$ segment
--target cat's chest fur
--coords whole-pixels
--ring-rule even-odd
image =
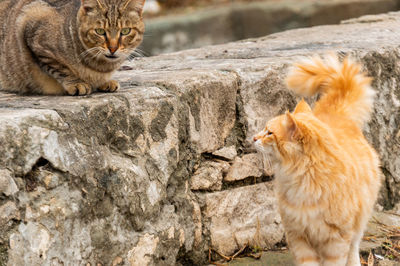
[[[315,245],[319,245],[329,237],[330,228],[325,219],[326,214],[328,207],[324,205],[323,201],[320,202],[314,199],[307,199],[301,191],[294,192],[294,190],[288,189],[288,187],[276,180],[275,183],[279,206],[279,210],[284,222],[285,228],[294,228],[296,232],[306,237],[311,244]]]

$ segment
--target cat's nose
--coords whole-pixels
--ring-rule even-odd
[[[253,139],[254,143],[255,142],[258,140],[257,136],[254,136]]]
[[[108,48],[110,52],[112,55],[118,50],[118,46],[109,46]]]

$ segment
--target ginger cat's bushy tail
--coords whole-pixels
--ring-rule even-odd
[[[340,115],[352,120],[360,127],[369,120],[373,107],[373,101],[375,93],[370,85],[372,79],[361,72],[361,66],[346,57],[341,64],[336,55],[330,55],[325,58],[315,57],[296,64],[290,71],[286,80],[288,87],[296,93],[305,96],[311,96],[317,93],[321,93],[321,97],[314,107],[314,114],[328,113]]]

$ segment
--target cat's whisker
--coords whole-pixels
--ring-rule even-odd
[[[101,49],[98,47],[95,47],[88,49],[82,52],[79,56],[80,57],[85,57],[89,54],[95,51]]]
[[[128,55],[128,60],[130,61],[134,59],[135,58],[139,57],[143,57],[147,56],[144,51],[137,49],[135,51],[131,52],[129,56]]]
[[[93,56],[92,52],[98,51],[101,49],[98,47],[94,47],[92,48],[91,48],[87,50],[86,50],[79,55],[79,61],[81,62],[85,59],[87,59],[87,57],[92,58],[93,58]]]
[[[98,59],[100,59],[98,58],[102,55],[102,51],[100,50],[98,51],[97,52],[93,57],[93,58]]]
[[[263,159],[264,165],[263,169],[272,169],[272,164],[270,158],[268,156],[264,156],[263,154],[264,161]]]
[[[145,51],[138,48],[137,48],[133,51],[136,52],[143,56],[148,56],[148,55]]]

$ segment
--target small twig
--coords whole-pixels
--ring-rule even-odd
[[[243,252],[247,246],[246,244],[245,246],[244,246],[237,252],[231,257],[232,260],[237,256]]]
[[[382,246],[388,249],[394,253],[396,254],[393,254],[397,257],[400,257],[400,253],[388,245],[384,243],[382,243]]]
[[[368,266],[373,266],[375,261],[374,258],[374,256],[372,252],[370,251],[368,258],[368,261],[367,262]]]
[[[390,229],[392,230],[396,230],[394,229],[400,230],[400,227],[398,226],[390,226],[385,224],[381,222],[375,217],[373,217],[373,219],[376,224],[380,225],[388,230]]]
[[[217,266],[225,266],[225,265],[217,263],[218,262],[213,262],[211,257],[212,253],[211,255],[212,251],[212,250],[213,249],[209,248],[209,254],[208,255],[209,263]]]
[[[360,258],[360,263],[363,265],[368,265],[368,264],[361,255]]]
[[[373,240],[373,241],[377,239],[375,236],[365,236],[364,235],[363,240],[368,241]]]
[[[391,215],[400,216],[400,214],[399,214],[392,212],[383,212]]]
[[[218,250],[212,249],[212,251],[216,252],[216,253],[227,261],[230,261],[231,259],[231,257],[229,257],[219,252]]]

